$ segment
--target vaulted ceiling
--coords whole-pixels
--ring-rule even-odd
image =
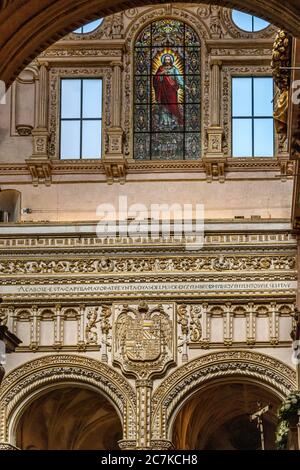
[[[9,84],[23,67],[45,48],[81,24],[100,16],[104,16],[133,7],[151,4],[169,2],[154,0],[150,1],[137,0],[82,0],[0,0],[0,78]],[[300,0],[203,0],[202,3],[210,3],[240,9],[258,15],[275,24],[286,29],[294,35],[300,37]],[[190,1],[180,3],[194,3]]]

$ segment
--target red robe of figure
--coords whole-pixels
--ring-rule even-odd
[[[158,69],[153,79],[153,86],[154,86],[156,102],[165,106],[168,113],[172,115],[177,121],[179,125],[183,125],[183,115],[178,103],[178,89],[184,87],[183,77],[179,73],[177,67],[173,66],[174,61],[173,57],[167,54],[162,57],[162,65]]]

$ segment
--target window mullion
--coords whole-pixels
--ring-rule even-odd
[[[81,94],[80,111],[80,159],[84,158],[83,157],[82,152],[82,144],[83,126],[83,79],[81,79]]]

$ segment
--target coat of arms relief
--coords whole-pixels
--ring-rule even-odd
[[[173,303],[167,304],[149,304],[144,301],[140,301],[137,305],[130,305],[126,304],[114,306],[114,342],[113,351],[114,355],[113,360],[117,364],[127,373],[129,373],[139,378],[148,378],[152,375],[158,373],[162,373],[168,365],[175,364],[176,360],[175,313],[175,307]]]

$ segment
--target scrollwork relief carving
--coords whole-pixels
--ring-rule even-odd
[[[68,273],[73,274],[119,273],[174,272],[208,272],[241,271],[262,271],[266,270],[277,271],[290,271],[295,270],[295,257],[283,255],[281,256],[268,256],[264,255],[258,256],[229,256],[221,255],[219,256],[187,257],[159,258],[153,257],[135,258],[127,257],[91,259],[77,259],[43,260],[39,261],[29,260],[4,260],[0,261],[0,275],[5,274],[11,275],[54,274]]]

